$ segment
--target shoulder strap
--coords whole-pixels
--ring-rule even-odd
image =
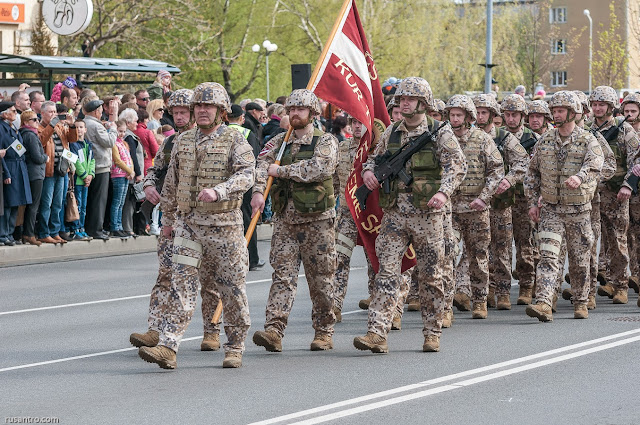
[[[398,121],[393,124],[393,130],[391,133],[389,141],[389,145],[399,145],[400,143],[400,137],[401,137],[400,133],[396,131],[401,122],[402,121]]]

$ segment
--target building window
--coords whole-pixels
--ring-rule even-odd
[[[551,8],[549,9],[550,15],[550,23],[566,23],[567,21],[567,8],[565,7],[557,7],[555,8]]]
[[[551,47],[551,53],[554,54],[565,54],[566,52],[566,40],[562,39],[555,39],[557,40],[552,40]]]
[[[552,72],[551,73],[551,86],[554,87],[559,87],[566,86],[567,84],[567,72],[565,71],[554,71]]]

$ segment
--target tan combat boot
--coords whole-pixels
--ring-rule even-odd
[[[605,284],[607,285],[599,286],[597,289],[597,294],[601,296],[605,296],[609,298],[610,299],[612,299],[615,293],[615,288],[609,283]]]
[[[572,290],[568,288],[567,288],[562,291],[562,298],[565,300],[571,301],[573,296]]]
[[[627,304],[628,302],[628,290],[626,289],[616,289],[616,290],[613,297],[613,304]]]
[[[225,353],[225,357],[223,361],[223,368],[237,368],[241,367],[242,363],[242,354],[243,353],[230,351]]]
[[[388,347],[386,338],[372,332],[368,332],[364,337],[355,337],[353,343],[355,348],[365,351],[368,350],[372,351],[374,353],[388,353]]]
[[[486,319],[487,317],[487,304],[484,302],[474,302],[473,304],[472,317],[474,319]]]
[[[533,288],[529,288],[520,286],[519,291],[519,295],[517,301],[517,305],[527,305],[531,304],[533,296]]]
[[[454,295],[453,303],[456,308],[460,311],[470,311],[471,309],[471,301],[469,296],[464,293],[459,292]]]
[[[510,296],[508,295],[498,295],[497,298],[497,309],[500,310],[511,310]]]
[[[490,308],[496,308],[497,304],[496,303],[496,299],[495,288],[490,286],[488,291],[487,302],[487,307]]]
[[[219,334],[205,333],[200,347],[201,351],[216,351],[220,349],[220,338]]]
[[[322,332],[316,332],[313,340],[310,346],[310,351],[323,351],[333,349],[332,336],[326,333]]]
[[[596,309],[596,299],[595,295],[589,295],[588,297],[587,308],[588,310],[592,310]]]
[[[526,314],[530,317],[537,318],[543,322],[551,322],[553,319],[553,315],[552,311],[551,306],[547,304],[542,302],[538,302],[537,304],[529,305],[526,308]]]
[[[256,331],[253,336],[253,341],[256,345],[265,347],[266,350],[272,352],[282,352],[282,338],[274,331]]]
[[[588,309],[586,304],[580,304],[576,303],[575,305],[574,303],[574,319],[587,319],[588,317]]]
[[[554,294],[552,300],[552,311],[553,313],[557,312],[557,304],[558,298],[557,294]]]
[[[425,338],[423,346],[423,352],[439,352],[440,350],[440,340],[439,336],[435,335],[429,335],[425,337]]]
[[[134,346],[138,348],[143,347],[154,347],[158,344],[159,340],[159,335],[157,331],[149,330],[145,334],[135,333],[130,334],[130,343]]]
[[[391,329],[394,330],[401,330],[401,322],[402,316],[396,313],[394,316],[393,316]]]
[[[452,326],[452,322],[454,321],[453,311],[451,310],[446,310],[444,315],[442,327],[445,328],[449,328]]]
[[[630,276],[628,282],[628,284],[629,288],[633,289],[636,293],[640,293],[640,278],[637,276]]]
[[[336,318],[336,323],[341,323],[342,321],[342,319],[341,310],[335,307],[334,308],[333,310]]]
[[[359,307],[363,310],[368,310],[371,302],[371,297],[366,298],[368,299],[363,299],[359,301]]]
[[[140,358],[150,363],[155,363],[164,369],[174,369],[177,367],[176,352],[168,347],[162,346],[148,347],[144,346],[140,348],[138,353]]]
[[[421,305],[419,299],[420,298],[412,298],[408,299],[408,311],[420,311],[421,309]]]

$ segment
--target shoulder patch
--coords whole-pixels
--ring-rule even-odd
[[[592,145],[590,150],[591,150],[592,153],[598,156],[603,156],[603,152],[599,144],[595,145]]]
[[[241,157],[244,161],[253,163],[255,160],[255,158],[253,153],[251,150],[247,150],[247,151],[241,154]]]
[[[633,149],[638,149],[640,143],[636,134],[630,132],[627,134],[632,134],[632,136],[628,141],[628,145]]]
[[[325,144],[318,146],[318,153],[323,156],[330,156],[331,154],[331,147]]]
[[[515,151],[520,154],[527,155],[527,153],[524,147],[519,143],[517,143],[514,148]]]
[[[498,161],[502,161],[503,159],[498,149],[495,149],[491,154],[494,160]]]
[[[445,141],[444,146],[444,147],[450,150],[454,150],[458,148],[459,148],[459,144],[451,137],[450,137]]]

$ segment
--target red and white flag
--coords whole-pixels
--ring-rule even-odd
[[[376,141],[373,136],[375,127],[383,131],[390,123],[376,69],[357,10],[355,0],[345,0],[339,16],[314,72],[317,78],[312,78],[310,89],[319,97],[342,109],[365,126],[367,131],[362,137],[354,163],[355,168],[348,180],[345,193],[348,205],[358,229],[361,241],[369,256],[375,271],[378,272],[379,264],[375,252],[375,240],[379,232],[383,212],[378,205],[378,190],[371,193],[368,198],[366,211],[362,211],[355,195],[355,190],[363,184],[361,175],[362,167]],[[415,256],[408,252],[403,259],[403,271],[415,265]]]

